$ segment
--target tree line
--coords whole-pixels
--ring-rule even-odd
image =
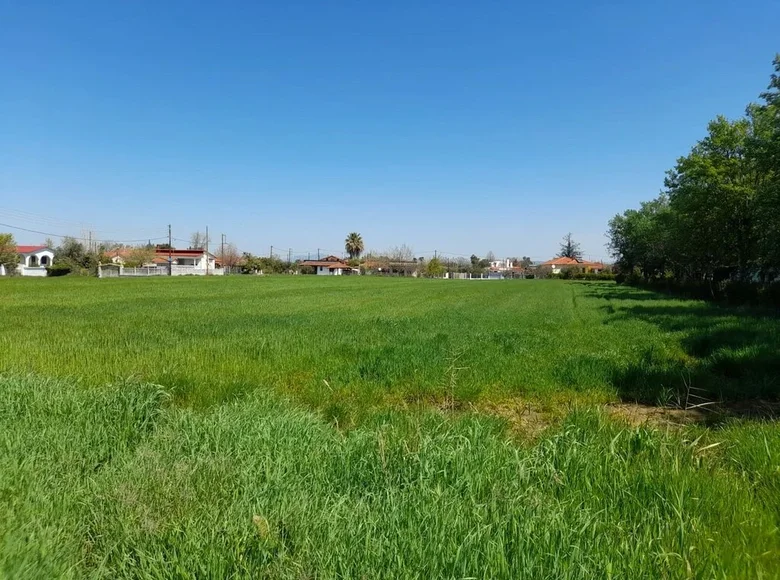
[[[732,121],[720,115],[708,124],[706,135],[666,173],[663,190],[657,198],[641,203],[640,209],[631,209],[610,219],[608,232],[609,246],[623,280],[634,283],[661,284],[696,296],[740,302],[769,301],[780,305],[780,53],[773,60],[774,69],[768,89],[760,95],[760,102],[749,104],[743,117]]]

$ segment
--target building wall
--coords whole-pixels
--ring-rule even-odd
[[[40,277],[44,277],[47,275],[46,266],[52,265],[54,261],[54,254],[52,250],[45,249],[30,255],[24,256],[20,256],[20,263],[17,269],[17,273],[23,276]],[[45,265],[40,265],[42,259],[45,259]],[[34,267],[29,265],[33,263],[37,264]]]
[[[45,267],[25,267],[19,266],[19,272],[22,276],[31,277],[47,277],[47,271]]]

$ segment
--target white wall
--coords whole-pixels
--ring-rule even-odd
[[[17,269],[19,274],[23,276],[44,277],[47,275],[46,266],[51,266],[54,262],[54,252],[48,249],[44,249],[36,253],[21,257],[20,263]],[[46,263],[44,266],[40,266],[42,258],[46,258]],[[34,256],[36,265],[37,266],[29,266]]]
[[[27,267],[19,266],[19,272],[22,276],[31,277],[43,277],[47,276],[47,272],[45,267]]]

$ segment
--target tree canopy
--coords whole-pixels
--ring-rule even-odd
[[[345,249],[350,258],[355,259],[360,257],[364,250],[364,243],[361,235],[356,232],[352,232],[345,238]]]
[[[0,265],[4,266],[7,274],[11,275],[16,272],[16,269],[19,263],[19,257],[16,244],[13,235],[10,233],[0,233]]]
[[[667,172],[663,191],[660,196],[614,217],[609,223],[609,246],[621,270],[627,274],[635,273],[648,281],[656,279],[675,280],[679,282],[738,282],[742,284],[768,284],[780,276],[780,54],[774,60],[774,70],[768,90],[760,95],[764,102],[748,105],[744,117],[734,120],[719,116],[708,124],[705,136]]]
[[[580,260],[582,259],[582,254],[579,243],[575,242],[571,233],[568,233],[563,239],[559,249],[558,257],[565,257]]]

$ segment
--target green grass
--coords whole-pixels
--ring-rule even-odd
[[[595,412],[576,412],[534,446],[520,448],[504,439],[500,423],[479,415],[450,419],[434,412],[378,414],[359,428],[343,434],[313,415],[261,391],[203,412],[168,406],[158,388],[122,385],[90,392],[65,382],[2,379],[3,406],[0,416],[0,574],[7,577],[190,578],[260,577],[275,578],[413,578],[520,577],[553,578],[771,577],[780,574],[776,473],[762,472],[768,448],[777,463],[777,430],[770,430],[771,442],[753,428],[745,437],[739,425],[717,432],[718,447],[643,429],[624,429]]]
[[[585,578],[780,577],[780,430],[774,422],[732,418],[713,427],[693,426],[674,431],[626,426],[598,407],[608,401],[683,402],[692,387],[712,399],[778,398],[780,320],[766,313],[725,309],[608,284],[519,281],[498,282],[296,277],[233,279],[94,280],[82,279],[0,280],[0,578],[214,578],[237,577],[298,578]],[[534,439],[509,438],[506,423],[483,410],[507,402],[531,402],[559,418]]]
[[[706,389],[713,398],[779,395],[779,320],[717,309],[704,303],[659,299],[648,293],[607,284],[567,284],[556,281],[512,281],[502,282],[294,277],[258,278],[233,277],[224,279],[141,279],[107,280],[79,279],[1,280],[2,312],[0,319],[0,371],[72,378],[93,385],[130,378],[166,386],[184,404],[201,407],[224,401],[259,388],[273,388],[349,423],[358,410],[418,402],[440,402],[452,395],[460,402],[519,397],[541,401],[577,398],[600,402],[628,397],[654,403],[660,398],[678,395],[687,385]]]

